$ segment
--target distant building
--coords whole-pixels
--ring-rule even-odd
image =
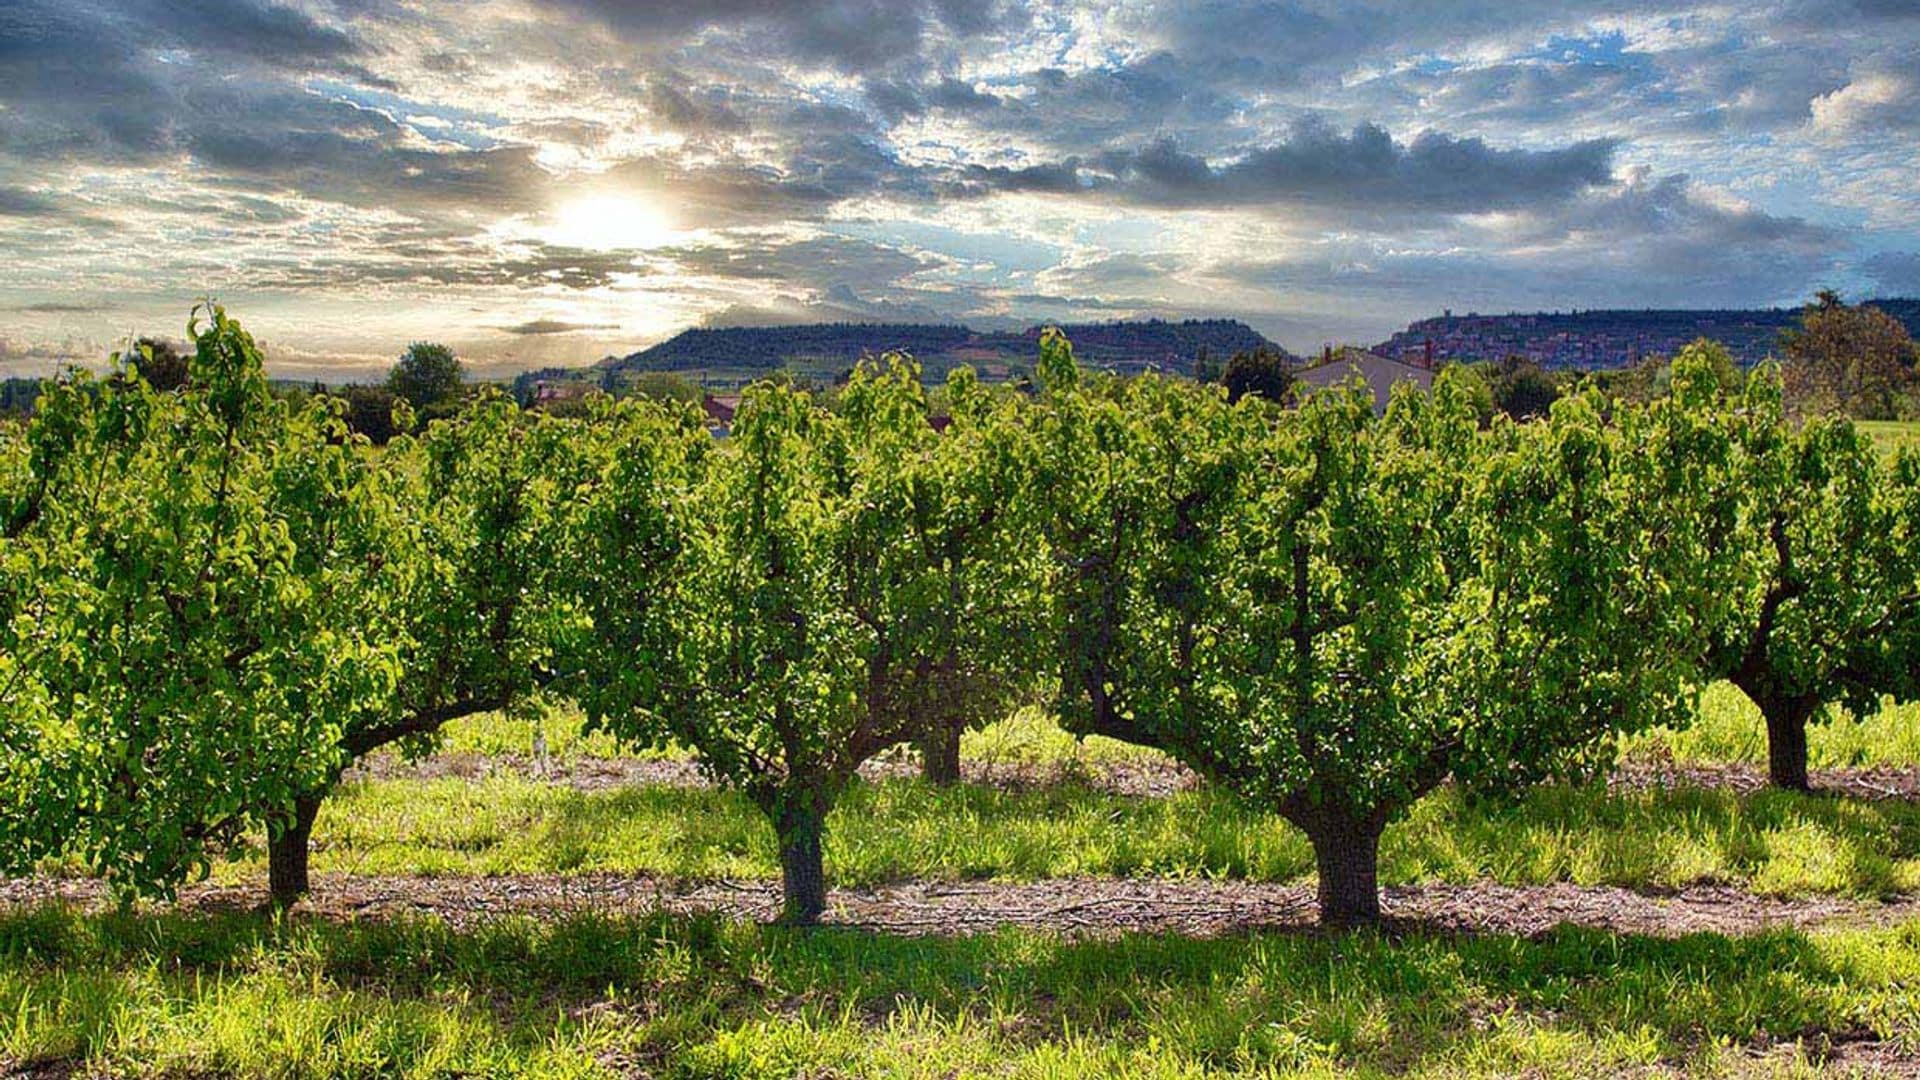
[[[551,406],[557,403],[581,400],[594,388],[592,384],[563,380],[541,380],[536,381],[531,403],[532,407],[543,408]]]
[[[740,395],[727,395],[717,396],[710,394],[704,394],[702,402],[702,407],[706,415],[710,432],[717,437],[723,437],[729,434],[732,422],[741,400]]]
[[[1357,377],[1363,380],[1373,395],[1375,414],[1384,413],[1391,396],[1393,387],[1403,382],[1411,382],[1424,392],[1431,388],[1434,374],[1430,367],[1402,362],[1359,349],[1347,348],[1334,353],[1332,357],[1313,367],[1297,371],[1295,377],[1301,393],[1309,393],[1321,388],[1344,385]]]

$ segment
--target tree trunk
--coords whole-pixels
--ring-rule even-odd
[[[1810,791],[1808,772],[1807,724],[1816,708],[1805,700],[1769,698],[1758,702],[1765,718],[1768,736],[1769,778],[1772,785],[1782,789],[1803,792]]]
[[[780,922],[788,925],[809,926],[817,923],[826,906],[826,890],[823,862],[824,809],[809,806],[782,810],[776,822],[783,879],[783,911]]]
[[[1318,873],[1318,899],[1320,922],[1324,927],[1343,928],[1377,924],[1381,917],[1377,876],[1378,850],[1381,827],[1339,811],[1320,809],[1303,825],[1314,850]]]
[[[312,795],[296,798],[293,814],[283,821],[277,832],[269,832],[269,873],[271,902],[277,908],[287,908],[310,891],[309,860],[311,831],[323,796]]]
[[[964,723],[944,718],[936,718],[929,723],[920,740],[923,762],[922,777],[929,783],[940,786],[951,786],[960,780],[960,749]]]

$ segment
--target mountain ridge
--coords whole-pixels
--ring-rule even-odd
[[[1030,366],[1037,354],[1040,323],[1021,331],[976,331],[962,324],[846,323],[691,328],[648,348],[598,362],[590,369],[603,375],[645,371],[771,371],[800,365],[837,373],[864,356],[899,350],[913,355],[931,375],[965,364],[973,365],[985,375],[1005,375]],[[1130,373],[1153,368],[1190,374],[1202,348],[1223,363],[1234,352],[1262,347],[1286,351],[1239,319],[1148,319],[1062,325],[1083,363]]]

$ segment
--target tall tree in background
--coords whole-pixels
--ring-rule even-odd
[[[1920,351],[1901,321],[1871,305],[1849,306],[1833,290],[1822,290],[1803,312],[1800,328],[1782,333],[1783,380],[1787,403],[1799,414],[1835,410],[1858,419],[1892,420],[1898,416],[1901,395],[1913,387]]]
[[[409,346],[389,372],[387,383],[388,390],[406,401],[417,410],[426,411],[456,400],[462,393],[464,374],[463,366],[449,347],[437,343],[415,342]]]
[[[1237,352],[1231,357],[1221,377],[1230,401],[1235,402],[1250,394],[1278,404],[1285,403],[1294,381],[1292,366],[1285,354],[1273,349],[1263,346],[1252,350]]]
[[[153,389],[165,392],[179,390],[188,382],[188,361],[173,342],[163,339],[144,337],[135,342],[134,347],[126,356],[130,364]]]

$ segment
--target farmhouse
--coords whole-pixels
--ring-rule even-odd
[[[1429,366],[1401,362],[1356,348],[1343,348],[1316,365],[1296,372],[1296,383],[1299,393],[1306,394],[1325,387],[1344,385],[1357,377],[1363,380],[1373,395],[1375,412],[1384,413],[1394,385],[1404,382],[1411,382],[1424,392],[1432,387],[1433,372]]]

